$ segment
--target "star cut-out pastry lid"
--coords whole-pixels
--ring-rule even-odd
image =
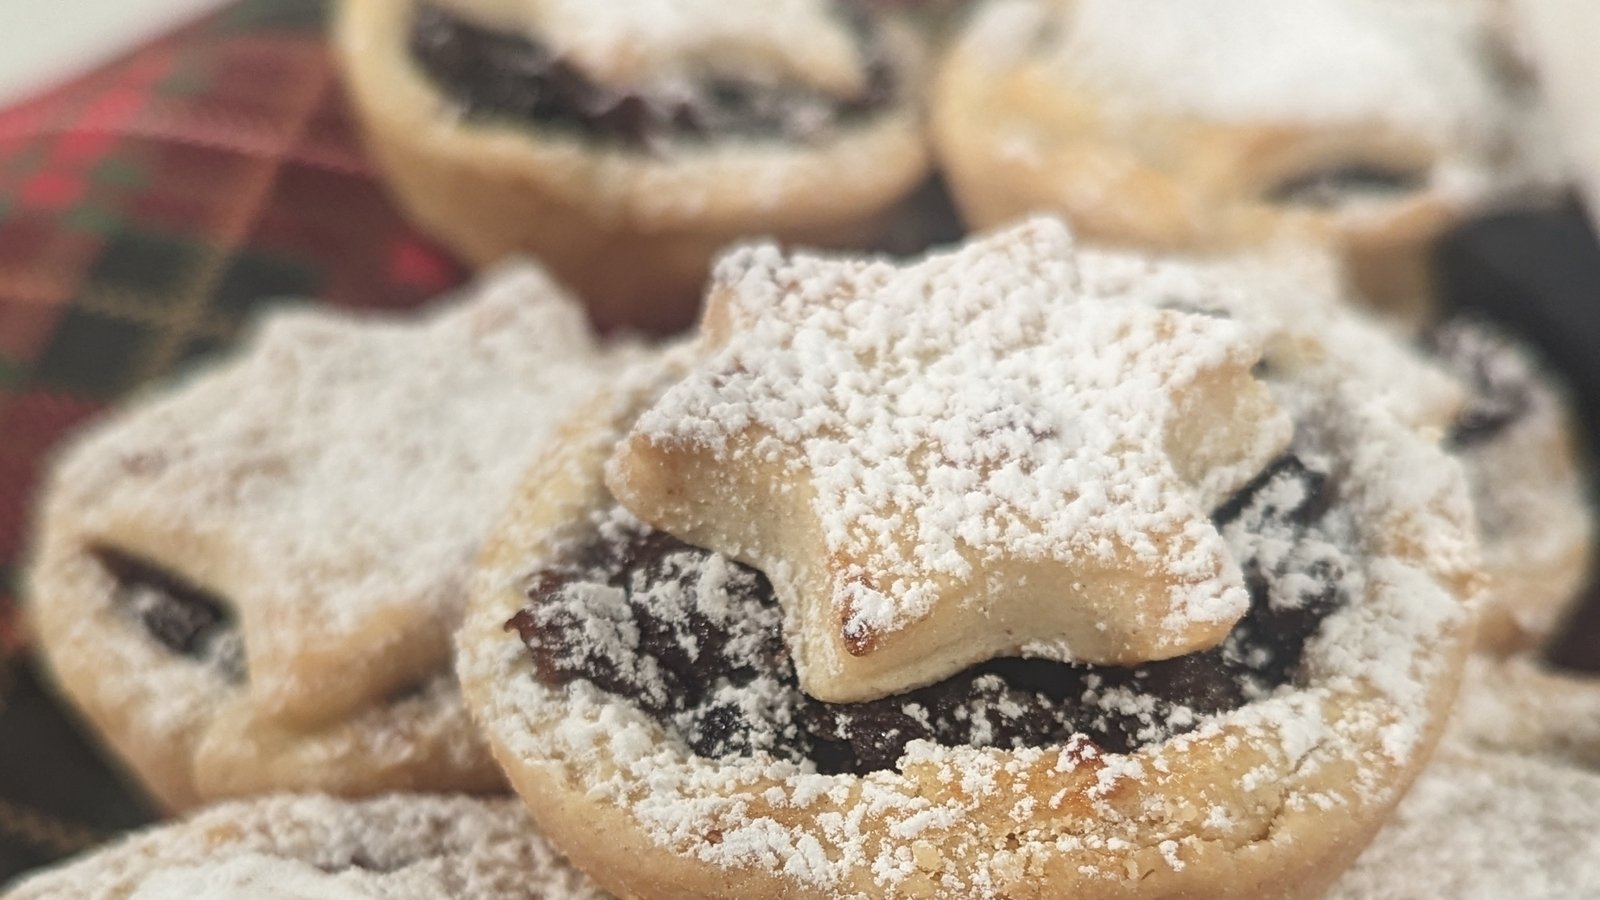
[[[276,313],[240,356],[112,422],[72,456],[61,482],[75,493],[75,528],[85,542],[139,557],[225,599],[240,625],[248,663],[250,712],[263,720],[291,724],[321,724],[415,686],[448,665],[449,635],[462,606],[468,569],[497,504],[564,415],[600,388],[603,369],[623,359],[598,347],[579,308],[538,270],[523,264],[505,266],[468,297],[417,320],[366,319],[311,309]]]
[[[1105,664],[1126,664],[1175,656],[1217,645],[1248,607],[1243,577],[1208,514],[1287,446],[1292,425],[1251,371],[1261,351],[1249,328],[1222,316],[1162,308],[1163,296],[1103,291],[1100,280],[1080,277],[1080,260],[1063,225],[1040,219],[903,268],[888,262],[786,256],[768,245],[735,251],[718,266],[703,326],[704,362],[643,415],[611,460],[607,483],[624,506],[657,528],[756,566],[769,576],[786,614],[786,635],[804,690],[825,701],[855,701],[897,693],[997,656],[1030,655]]]

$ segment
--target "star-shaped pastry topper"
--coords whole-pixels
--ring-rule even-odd
[[[704,362],[641,417],[610,461],[608,484],[621,503],[654,526],[766,572],[786,613],[786,635],[804,690],[822,700],[855,701],[898,693],[998,656],[1025,655],[1104,664],[1132,664],[1216,646],[1249,606],[1242,574],[1208,514],[1283,451],[1292,424],[1252,371],[1261,351],[1250,329],[1223,316],[1170,308],[1166,291],[1140,292],[1136,279],[1099,277],[1058,222],[1040,219],[910,265],[785,255],[770,245],[737,250],[718,266],[704,322]]]
[[[417,685],[447,667],[450,633],[460,614],[470,566],[498,506],[561,418],[597,389],[602,369],[619,361],[596,347],[581,311],[538,271],[522,265],[497,274],[471,301],[451,304],[432,316],[401,322],[310,310],[277,313],[238,358],[115,420],[75,453],[60,482],[74,493],[74,528],[86,543],[138,557],[224,599],[239,623],[246,655],[252,715],[288,726],[322,724]]]

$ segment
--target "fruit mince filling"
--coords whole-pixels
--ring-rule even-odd
[[[644,86],[625,91],[601,85],[550,48],[529,36],[503,32],[477,25],[434,3],[418,2],[409,31],[409,55],[422,72],[457,104],[463,116],[470,119],[509,119],[572,132],[592,140],[649,150],[668,140],[698,140],[726,136],[812,140],[825,136],[836,126],[871,115],[888,105],[896,95],[896,77],[872,13],[841,3],[837,13],[850,23],[859,41],[867,75],[864,89],[854,96],[836,97],[803,87],[710,76],[686,92],[669,92]]]
[[[172,654],[215,667],[228,680],[236,683],[244,680],[244,660],[236,625],[228,605],[219,598],[155,564],[111,547],[95,547],[90,554],[114,580],[113,604],[118,611],[134,619],[149,637]]]
[[[1426,173],[1415,169],[1363,163],[1351,163],[1324,167],[1296,174],[1274,185],[1267,193],[1268,200],[1275,203],[1325,209],[1338,207],[1341,203],[1363,198],[1371,200],[1402,197],[1426,187]]]
[[[1514,343],[1491,328],[1470,320],[1458,319],[1435,325],[1422,339],[1424,349],[1467,388],[1466,400],[1448,435],[1448,442],[1453,449],[1465,450],[1491,442],[1529,413],[1539,388],[1536,375],[1518,351]]]
[[[1305,644],[1353,590],[1345,558],[1328,537],[1333,486],[1327,475],[1293,455],[1285,455],[1214,513],[1214,520],[1239,555],[1253,602],[1249,612],[1220,647],[1179,658],[1124,668],[1011,658],[989,661],[941,682],[899,695],[857,704],[823,703],[801,692],[783,640],[783,615],[762,573],[644,526],[618,507],[603,514],[589,538],[574,545],[561,563],[530,575],[527,606],[507,623],[529,648],[536,678],[550,686],[582,681],[631,701],[703,757],[760,754],[813,764],[820,773],[862,773],[893,768],[909,742],[920,739],[950,746],[1017,748],[1060,744],[1080,735],[1107,751],[1125,752],[1195,728],[1205,715],[1231,710],[1293,681]]]

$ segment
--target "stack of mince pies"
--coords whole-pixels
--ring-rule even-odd
[[[335,31],[348,86],[371,150],[404,210],[465,260],[484,265],[516,253],[536,256],[584,300],[598,324],[672,331],[692,322],[713,257],[730,241],[759,235],[795,245],[878,250],[900,248],[907,220],[925,214],[920,192],[948,190],[966,227],[985,230],[1042,211],[1063,216],[1082,241],[1129,249],[1225,254],[1280,241],[1311,243],[1336,252],[1361,296],[1411,325],[1429,316],[1429,250],[1442,231],[1496,200],[1553,186],[1555,141],[1536,78],[1504,0],[1195,0],[784,0],[732,5],[711,0],[341,0]]]
[[[1448,855],[1509,815],[1520,841],[1581,841],[1593,807],[1548,803],[1600,789],[1600,685],[1533,663],[1577,589],[1590,522],[1561,394],[1521,348],[1483,325],[1455,322],[1404,338],[1342,305],[1328,267],[1264,256],[1195,260],[1083,248],[1059,220],[1040,217],[910,260],[743,245],[719,261],[698,331],[666,345],[594,337],[579,305],[533,263],[507,264],[418,318],[372,319],[290,309],[269,317],[234,359],[142,399],[82,436],[60,461],[41,517],[28,606],[52,679],[132,774],[183,820],[17,884],[9,896],[519,897],[1107,897],[1362,896],[1363,883],[1405,887],[1422,858],[1488,877]],[[1587,878],[1589,869],[1550,865],[1540,878]]]
[[[1521,86],[1484,67],[1482,89],[1435,97],[1424,78],[1375,111],[1358,79],[1306,96],[1308,115],[1245,127],[1230,117],[1273,107],[1275,84],[1232,73],[1234,44],[1303,16],[1337,30],[1297,35],[1272,77],[1341,43],[1387,79],[1488,60],[1464,52],[1475,3],[1208,0],[1222,44],[1181,48],[1197,79],[1159,99],[1172,30],[1200,13],[1141,1],[1155,50],[1120,47],[1108,5],[1088,0],[921,4],[789,0],[748,8],[691,0],[587,4],[558,0],[345,0],[336,29],[378,155],[417,217],[481,262],[520,252],[418,315],[375,317],[289,307],[269,315],[231,358],[140,397],[81,435],[59,458],[38,518],[26,607],[51,681],[127,771],[178,819],[10,886],[11,898],[1003,898],[1585,898],[1600,881],[1600,605],[1580,612],[1594,536],[1587,467],[1563,390],[1528,349],[1490,323],[1455,318],[1402,328],[1362,312],[1365,227],[1415,208],[1464,214],[1458,169],[1503,186],[1495,90]],[[1216,163],[1241,145],[1324,166],[1300,172],[1319,204],[1190,223],[1156,237],[1095,223],[1141,220],[1148,192],[1201,191],[1193,207],[1223,214],[1215,187],[1169,184],[1120,150],[1237,183]],[[951,235],[919,186],[937,152],[966,219],[988,228],[932,247],[866,250],[885,235]],[[1388,142],[1418,149],[1418,182],[1371,177]],[[698,325],[666,342],[603,333],[605,325],[668,325],[697,309]],[[1070,199],[1002,166],[1041,165],[1074,185]],[[988,162],[951,148],[981,136],[995,144]],[[1473,128],[1429,130],[1459,113]]]

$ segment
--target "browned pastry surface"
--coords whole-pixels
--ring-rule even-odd
[[[461,613],[468,567],[498,503],[564,411],[576,408],[626,356],[596,344],[579,309],[536,268],[509,267],[427,317],[403,322],[289,310],[271,318],[242,356],[133,406],[86,435],[58,465],[44,510],[28,605],[43,656],[57,685],[163,804],[179,809],[212,798],[283,789],[314,789],[353,794],[399,789],[496,790],[502,781],[472,729],[449,669],[449,633]]]
[[[1094,0],[1005,0],[979,8],[941,70],[932,119],[940,156],[971,226],[984,228],[1040,209],[1059,212],[1088,240],[1155,249],[1233,250],[1287,237],[1315,241],[1340,251],[1363,295],[1416,320],[1429,296],[1427,253],[1435,237],[1496,191],[1537,179],[1543,168],[1513,139],[1536,106],[1493,51],[1486,3],[1397,3],[1300,0],[1263,7],[1239,2],[1171,3]]]
[[[1365,843],[1426,757],[1443,719],[1469,637],[1463,601],[1479,584],[1468,507],[1459,471],[1430,440],[1449,401],[1419,402],[1415,390],[1444,380],[1370,328],[1329,309],[1284,326],[1239,271],[1229,280],[1211,270],[1073,250],[1060,227],[1039,221],[910,268],[745,250],[720,268],[718,287],[749,308],[735,313],[725,346],[714,336],[668,360],[658,383],[620,390],[616,402],[578,417],[562,443],[527,473],[519,498],[484,555],[458,662],[468,700],[502,764],[551,838],[608,888],[622,894],[737,896],[1317,896]],[[1020,404],[1033,442],[1074,442],[1070,428],[1096,433],[1098,413],[1062,418],[1081,382],[1028,401],[1006,387],[1028,381],[1068,321],[1107,322],[1167,309],[1222,323],[1205,345],[1221,360],[1229,340],[1260,341],[1260,378],[1296,428],[1294,454],[1328,475],[1330,506],[1290,539],[1309,481],[1290,477],[1244,493],[1239,521],[1202,514],[1197,529],[1218,523],[1235,566],[1251,558],[1250,546],[1274,549],[1245,571],[1266,590],[1270,611],[1307,610],[1329,584],[1344,593],[1280,683],[1246,687],[1243,705],[1168,710],[1139,684],[1083,699],[1083,719],[1032,732],[1018,686],[998,671],[966,706],[969,728],[940,721],[938,701],[921,695],[817,726],[769,639],[777,621],[794,665],[797,619],[774,578],[781,617],[751,598],[750,545],[650,554],[649,504],[618,511],[610,485],[628,478],[625,434],[661,437],[699,496],[651,487],[650,499],[685,497],[717,543],[746,528],[804,529],[829,503],[783,507],[738,498],[784,496],[767,482],[742,495],[734,482],[784,480],[804,498],[837,488],[859,521],[872,521],[878,496],[848,474],[925,473],[885,457],[853,455],[860,433],[833,434],[834,415],[877,422],[854,398],[880,395],[884,371],[992,373],[964,400],[897,381],[909,414],[928,416],[930,447],[952,467],[910,493],[936,518],[962,464],[1005,466],[1005,456],[955,451],[969,415],[1003,433],[1015,420],[983,418],[989,403]],[[1177,486],[1167,516],[1217,490],[1216,505],[1229,506],[1232,476]],[[836,461],[847,482],[840,488],[815,460],[787,461],[778,447],[789,438]],[[1095,723],[1119,709],[1146,716],[1125,749]],[[996,373],[983,367],[1014,339],[1031,349],[1020,368]],[[719,454],[752,453],[745,472],[718,485]],[[1002,485],[977,483],[962,507],[982,512]],[[927,727],[897,746],[890,709]],[[668,439],[683,410],[704,410],[696,433]],[[810,397],[804,416],[779,423],[794,395]],[[947,535],[985,535],[958,516]],[[1159,409],[1155,386],[1147,399],[1119,415]],[[670,533],[684,521],[675,513],[651,525]],[[872,301],[833,306],[836,290]],[[1149,335],[1134,327],[1121,335],[1137,346]],[[1384,383],[1406,383],[1408,397],[1385,392]]]
[[[484,265],[512,253],[533,253],[583,296],[599,323],[668,330],[688,325],[698,307],[710,258],[729,242],[757,234],[828,246],[866,246],[895,207],[930,171],[919,100],[923,50],[913,33],[878,13],[848,13],[826,0],[787,0],[768,15],[730,15],[722,3],[678,7],[669,29],[649,15],[631,18],[604,4],[538,4],[561,62],[533,67],[550,90],[523,85],[451,91],[461,71],[504,70],[495,52],[522,59],[535,51],[507,49],[527,23],[506,33],[497,2],[440,5],[459,20],[502,31],[473,44],[480,56],[463,62],[461,41],[419,62],[412,48],[431,46],[428,35],[416,36],[415,16],[434,7],[387,0],[346,0],[336,30],[349,84],[375,156],[411,215],[470,261]],[[650,100],[691,83],[682,115]],[[787,84],[797,96],[753,97],[750,85]],[[602,111],[577,121],[552,111],[564,96],[575,100],[566,107]],[[550,103],[508,115],[505,107],[538,96]]]

